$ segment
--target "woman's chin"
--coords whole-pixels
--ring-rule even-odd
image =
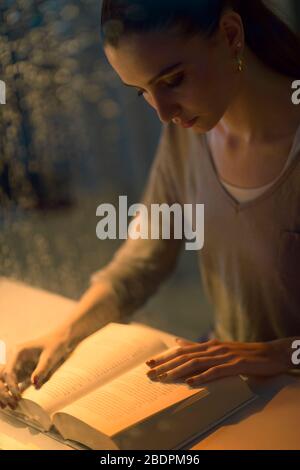
[[[218,124],[219,120],[215,119],[208,119],[204,120],[198,119],[196,123],[192,128],[192,129],[195,133],[202,134],[209,132]]]
[[[192,131],[197,134],[202,134],[206,133],[211,130],[211,127],[202,123],[198,123],[197,121],[197,124],[192,127]]]

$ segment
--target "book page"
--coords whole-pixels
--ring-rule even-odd
[[[24,392],[23,399],[35,402],[45,410],[49,415],[96,388],[108,382],[144,361],[153,355],[163,351],[166,347],[156,334],[145,330],[142,326],[111,323],[82,342],[64,364],[57,370],[46,384],[38,391],[32,386]]]
[[[151,381],[146,374],[149,369],[145,364],[141,364],[133,369],[82,398],[63,409],[59,413],[66,413],[79,419],[105,434],[110,436],[162,410],[194,395],[198,394],[199,398],[205,396],[209,393],[206,388],[191,389],[186,384],[180,383],[163,383]]]

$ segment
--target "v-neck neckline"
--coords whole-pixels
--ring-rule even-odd
[[[227,199],[235,209],[238,212],[242,211],[254,205],[259,203],[263,200],[271,195],[283,182],[293,170],[296,166],[300,157],[300,148],[299,153],[284,170],[279,178],[267,189],[263,193],[251,200],[244,202],[240,202],[231,195],[225,187],[220,180],[217,170],[208,141],[207,134],[201,135],[204,137],[205,147],[209,158],[208,159],[213,173],[218,185],[220,186]],[[300,145],[298,142],[298,134],[300,142],[300,123],[295,133],[292,145],[286,161],[287,161],[296,150],[297,144]]]

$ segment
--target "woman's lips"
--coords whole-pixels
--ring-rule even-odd
[[[178,119],[178,122],[176,119],[176,124],[178,124],[182,126],[184,128],[189,128],[193,127],[196,122],[198,118],[196,116],[195,118],[187,122],[184,122]]]

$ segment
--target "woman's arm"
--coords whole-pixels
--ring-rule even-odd
[[[87,289],[73,309],[72,313],[65,322],[62,323],[57,330],[66,332],[66,335],[68,346],[73,349],[82,340],[106,325],[107,323],[115,321],[120,321],[122,316],[119,309],[116,295],[110,283],[103,281],[92,284],[92,285]]]
[[[145,303],[158,288],[174,268],[183,240],[168,239],[148,240],[141,239],[135,240],[129,238],[119,249],[109,264],[93,275],[91,279],[92,284],[75,306],[73,311],[66,321],[55,330],[43,337],[25,344],[19,345],[0,374],[0,405],[9,403],[8,391],[3,390],[3,382],[16,400],[20,398],[19,382],[26,384],[34,383],[38,388],[46,382],[54,371],[67,357],[70,352],[77,346],[79,342],[111,321],[122,321]],[[178,196],[174,189],[176,185],[172,176],[172,165],[168,142],[170,136],[164,131],[143,197],[142,202],[149,207],[153,203],[165,203],[172,204],[178,201]]]
[[[75,347],[86,337],[113,321],[121,321],[125,319],[147,300],[154,293],[171,270],[175,264],[180,245],[178,240],[157,240],[153,242],[146,240],[128,240],[118,251],[112,261],[95,276],[92,284],[75,306],[71,315],[60,326],[43,337],[17,346],[6,365],[0,372],[0,406],[10,406],[14,408],[21,397],[21,392],[32,383],[39,389],[48,380],[56,369],[64,362]]]
[[[76,307],[71,318],[61,328],[69,331],[70,343],[75,345],[84,338],[102,327],[110,321],[124,320],[145,303],[156,291],[173,270],[177,261],[180,250],[183,244],[183,240],[174,239],[174,221],[170,219],[170,239],[139,239],[135,240],[130,238],[120,246],[110,263],[91,276],[91,286],[82,297]],[[176,163],[175,146],[174,126],[164,126],[155,157],[141,201],[147,209],[149,216],[148,224],[151,228],[151,204],[167,204],[182,203],[180,178],[182,172]]]

